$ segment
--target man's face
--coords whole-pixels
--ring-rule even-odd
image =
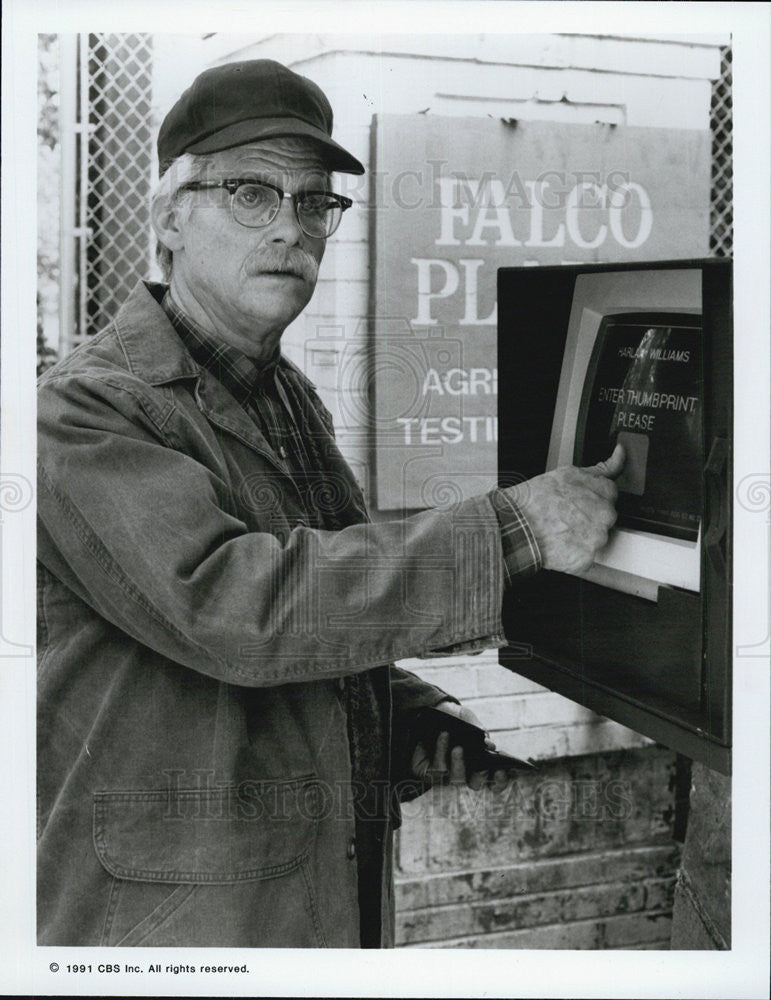
[[[246,340],[253,339],[258,355],[266,344],[269,348],[287,325],[302,311],[314,291],[319,263],[325,250],[325,240],[309,236],[300,229],[293,200],[283,198],[277,217],[264,228],[248,228],[235,221],[230,211],[230,197],[226,189],[210,189],[186,195],[193,201],[179,215],[182,247],[173,251],[172,291],[184,307],[194,301],[196,318],[204,316],[213,332],[229,333],[231,341],[246,350]],[[311,144],[296,140],[277,139],[252,143],[215,154],[212,168],[206,174],[205,181],[240,178],[266,181],[292,193],[307,190],[329,190],[329,175]]]

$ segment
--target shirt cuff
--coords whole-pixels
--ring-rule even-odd
[[[542,558],[537,542],[530,526],[519,508],[505,491],[496,488],[489,495],[499,521],[504,567],[504,585],[509,588],[516,578],[532,575],[542,569]]]

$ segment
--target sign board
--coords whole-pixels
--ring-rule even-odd
[[[698,256],[708,252],[709,194],[709,133],[701,131],[433,116],[429,115],[378,116],[374,122],[373,241],[374,424],[376,433],[376,497],[378,509],[424,508],[471,496],[495,486],[497,461],[496,274],[498,267],[632,261]]]

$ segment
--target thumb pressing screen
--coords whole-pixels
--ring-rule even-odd
[[[625,468],[618,480],[618,526],[694,542],[698,536],[702,498],[702,373],[700,316],[681,313],[631,313],[604,317],[596,338],[585,379],[576,428],[574,462],[581,466],[593,465],[607,457],[616,442],[623,444],[626,454]]]

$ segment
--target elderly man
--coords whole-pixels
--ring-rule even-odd
[[[306,378],[280,354],[280,335],[311,298],[325,245],[351,201],[331,190],[331,172],[362,173],[362,165],[332,140],[332,110],[318,86],[276,63],[261,60],[224,65],[201,74],[167,115],[157,140],[162,178],[151,212],[169,285],[138,284],[110,326],[43,376],[39,399],[39,943],[65,945],[376,947],[392,943],[391,838],[399,819],[398,800],[441,780],[504,783],[505,774],[467,773],[462,748],[422,738],[418,711],[430,705],[473,720],[451,696],[390,665],[400,657],[500,646],[502,587],[542,567],[574,571],[588,566],[614,520],[612,477],[623,457],[591,470],[563,469],[523,485],[394,523],[369,524],[361,492],[335,444],[329,416]]]

